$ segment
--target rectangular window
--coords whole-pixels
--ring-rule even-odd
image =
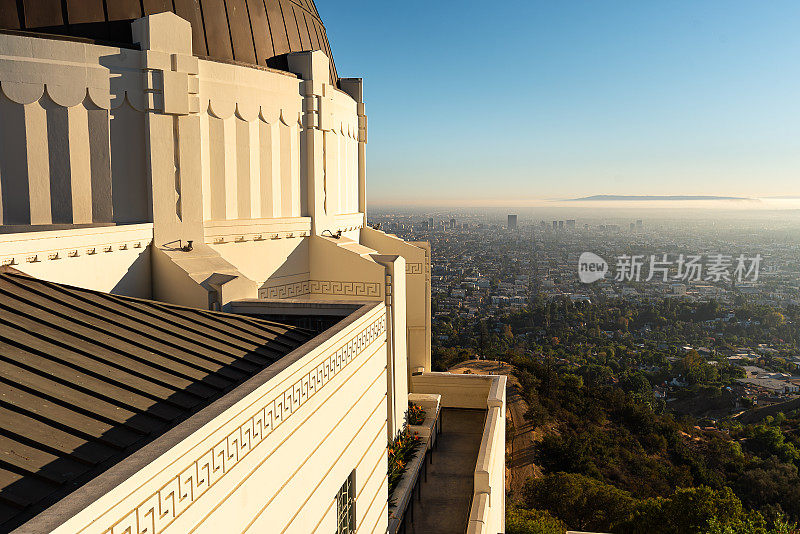
[[[353,470],[348,477],[340,489],[337,494],[337,534],[351,534],[355,533],[356,524],[355,519],[355,470]]]

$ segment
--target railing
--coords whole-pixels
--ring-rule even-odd
[[[438,438],[442,430],[441,405],[437,410],[433,426],[424,447],[424,454],[415,456],[415,462],[406,473],[411,476],[411,490],[404,493],[389,521],[388,534],[406,534],[414,531],[414,493],[418,503],[421,499],[422,482],[427,481],[427,465],[433,463],[433,454],[438,446]],[[421,458],[421,463],[417,464],[416,460]]]

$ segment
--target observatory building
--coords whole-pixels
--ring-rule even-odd
[[[367,120],[361,79],[339,77],[323,23],[312,0],[2,0],[0,12],[0,532],[108,534],[391,532],[413,527],[419,532],[504,532],[505,377],[431,372],[430,246],[402,240],[367,226],[366,169]],[[421,444],[390,495],[386,444],[404,430],[410,401],[425,408],[425,421],[410,427]]]

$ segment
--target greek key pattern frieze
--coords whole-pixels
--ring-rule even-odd
[[[380,297],[380,285],[376,282],[348,281],[308,280],[264,288],[260,292],[260,298],[269,298],[282,299],[311,294],[376,297]]]
[[[273,431],[287,420],[314,395],[384,333],[386,329],[385,316],[383,314],[330,354],[313,369],[284,390],[262,404],[245,419],[227,436],[184,466],[163,486],[151,494],[112,526],[105,529],[102,534],[158,534],[166,528],[211,487],[230,472],[234,466],[261,444]]]
[[[360,282],[338,281],[330,281],[310,280],[310,294],[340,295],[357,296],[376,297],[380,297],[380,285],[376,282]]]
[[[416,275],[423,274],[423,263],[406,263],[406,274],[412,275]]]
[[[268,287],[260,290],[259,298],[276,299],[285,299],[310,294],[310,281],[302,281],[297,282]]]

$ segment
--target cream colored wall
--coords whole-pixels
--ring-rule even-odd
[[[359,213],[358,167],[358,127],[356,103],[351,97],[331,87],[328,93],[332,118],[332,124],[329,130],[324,130],[325,178],[325,212],[330,215]]]
[[[493,379],[488,375],[460,374],[433,372],[420,374],[411,377],[411,393],[440,394],[443,407],[482,409],[487,408],[487,400]]]
[[[247,277],[258,282],[260,287],[268,280],[277,284],[292,282],[297,278],[307,280],[309,273],[309,238],[298,238],[268,239],[238,242],[234,241],[210,246],[226,260],[235,265]]]
[[[288,367],[117,486],[54,531],[58,533],[122,534],[128,532],[188,533],[285,532],[330,532],[334,530],[335,494],[352,470],[356,468],[357,516],[360,532],[381,532],[386,530],[385,383],[385,318],[383,306],[379,305]]]
[[[406,333],[406,303],[405,292],[406,276],[405,261],[402,256],[372,254],[371,258],[385,268],[386,283],[385,294],[387,309],[387,342],[389,354],[387,364],[388,423],[387,432],[387,438],[392,439],[403,429],[405,422],[405,415],[408,409],[409,373]]]
[[[407,270],[404,258],[399,255],[382,255],[356,242],[343,237],[337,239],[313,235],[305,240],[309,272],[303,273],[291,268],[285,268],[285,276],[272,275],[259,290],[259,297],[267,299],[298,298],[307,298],[319,301],[332,300],[374,301],[385,302],[389,319],[388,331],[387,386],[389,397],[387,401],[388,423],[387,431],[390,438],[402,428],[407,404],[409,367],[408,363],[407,334],[406,286]],[[237,250],[232,246],[242,246],[247,243],[233,243],[229,251]],[[300,246],[292,253],[299,253]]]
[[[469,534],[505,532],[505,404],[501,406],[495,406],[488,409],[484,431],[479,451],[475,474],[474,491],[467,532]]]
[[[116,48],[12,35],[0,35],[0,117],[0,220],[3,225],[22,225],[75,224],[148,221],[148,213],[141,207],[147,191],[144,173],[133,176],[142,153],[141,109],[118,110],[124,103],[125,90],[141,87],[141,81],[128,79],[111,81],[111,77],[128,78],[122,74],[130,69],[130,60],[138,54]],[[119,206],[119,216],[115,217],[112,197],[115,190],[120,198],[126,195],[128,204]],[[112,165],[112,152],[128,166]],[[120,146],[129,148],[129,158],[121,154]],[[127,170],[132,181],[119,179]],[[121,90],[121,97],[111,99],[111,94]]]
[[[300,140],[301,181],[305,186],[306,207],[308,215],[312,216],[312,233],[320,235],[324,232],[349,232],[364,225],[364,206],[362,181],[365,174],[365,160],[363,153],[366,142],[366,120],[363,103],[360,99],[361,80],[352,80],[346,85],[351,90],[347,93],[332,86],[328,81],[329,59],[320,50],[308,53],[290,54],[288,58],[289,69],[297,74],[303,81],[300,88],[304,97],[301,118],[302,128]],[[356,225],[349,221],[354,217],[359,218]],[[343,225],[343,214],[347,222]]]
[[[431,332],[430,287],[430,245],[426,243],[412,243],[406,242],[390,234],[367,227],[361,230],[360,241],[363,245],[374,249],[383,254],[397,254],[404,257],[406,265],[406,295],[408,354],[409,368],[413,371],[431,371],[431,348],[430,344]]]
[[[201,148],[203,195],[203,219],[209,220],[277,218],[301,216],[302,206],[300,175],[300,118],[302,98],[299,89],[300,80],[293,76],[275,71],[250,68],[211,61],[199,61],[199,91],[201,126]]]
[[[353,285],[352,290],[348,288],[338,289],[334,287],[321,289],[318,294],[323,297],[330,295],[352,297],[357,299],[372,298],[383,300],[385,293],[385,268],[369,257],[376,252],[353,242],[347,242],[343,239],[335,239],[313,236],[310,243],[310,274],[311,280],[337,283],[344,280]]]
[[[151,281],[150,246],[153,234],[152,223],[124,226],[0,234],[0,263],[42,279],[103,291],[145,298],[150,297]]]
[[[485,501],[486,511],[478,509],[478,515],[470,517],[471,526],[483,522],[483,528],[486,533],[504,532],[505,528],[505,443],[506,413],[506,386],[507,380],[505,376],[493,376],[487,400],[488,408],[485,425],[476,465],[475,474],[473,503],[485,495]]]
[[[255,297],[247,292],[273,278],[286,283],[313,280],[310,253],[302,238],[326,230],[356,237],[363,224],[363,148],[367,138],[363,104],[328,83],[328,58],[321,52],[291,54],[290,61],[300,75],[205,60],[192,56],[190,24],[169,12],[134,21],[131,32],[141,51],[64,41],[0,34],[0,113],[0,221],[4,225],[153,222],[152,295],[156,298],[197,306],[209,305],[208,285],[214,275],[232,276],[241,281],[224,283],[228,295]],[[179,250],[190,240],[196,245],[192,251]],[[360,89],[360,80],[350,80],[348,87]],[[325,278],[325,282],[353,280]]]

